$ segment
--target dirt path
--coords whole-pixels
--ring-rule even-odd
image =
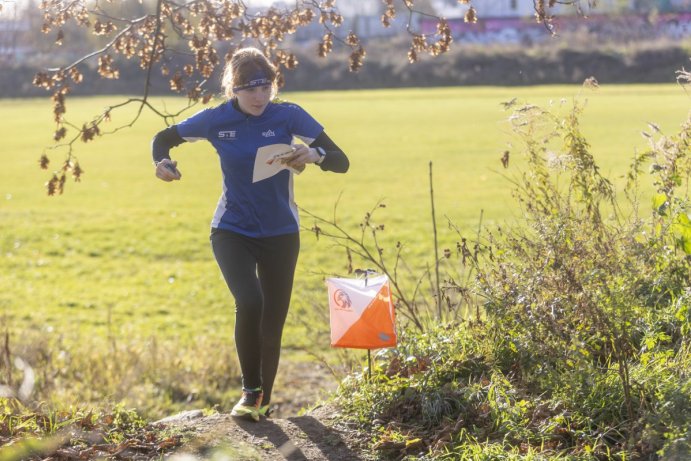
[[[339,414],[332,408],[323,406],[313,410],[302,416],[290,417],[283,419],[263,419],[258,423],[235,419],[226,414],[206,416],[200,411],[190,411],[159,421],[159,423],[181,430],[189,441],[172,455],[165,458],[170,461],[188,461],[205,459],[222,460],[290,460],[364,461],[371,459],[359,453],[356,442],[349,434],[347,430],[338,425]]]

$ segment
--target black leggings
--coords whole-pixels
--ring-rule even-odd
[[[212,229],[210,238],[213,252],[227,284],[235,300],[236,308],[235,341],[242,373],[243,387],[249,389],[262,387],[264,391],[263,405],[269,402],[279,362],[282,333],[289,307],[295,270],[300,246],[299,233],[263,238],[252,238],[230,231],[218,229]]]

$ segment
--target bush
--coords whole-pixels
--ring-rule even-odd
[[[474,253],[469,252],[464,238],[462,256],[477,275],[476,295],[485,300],[485,320],[433,327],[433,322],[425,322],[415,331],[402,334],[398,349],[381,353],[371,378],[357,376],[343,382],[338,399],[346,415],[362,429],[375,432],[375,449],[386,458],[468,459],[685,459],[691,452],[691,368],[689,332],[691,325],[691,227],[688,189],[691,172],[691,117],[676,136],[665,137],[651,124],[650,149],[634,158],[625,192],[618,194],[610,181],[601,174],[579,125],[582,108],[577,104],[567,112],[528,105],[519,106],[509,119],[528,161],[524,171],[513,178],[516,199],[524,211],[524,221],[490,233]],[[641,217],[642,206],[636,194],[643,165],[650,161],[655,193],[649,216]]]
[[[651,149],[636,158],[629,176],[629,192],[636,187],[642,162],[651,158],[657,205],[650,218],[655,232],[649,232],[649,221],[638,216],[639,202],[620,203],[611,183],[600,174],[579,127],[580,107],[562,117],[530,105],[517,110],[511,120],[528,156],[528,169],[515,181],[516,196],[525,213],[525,223],[490,237],[488,245],[492,247],[491,260],[480,266],[480,282],[504,370],[512,370],[523,385],[566,399],[575,408],[598,411],[587,416],[607,447],[647,454],[662,447],[658,443],[642,444],[643,421],[650,416],[648,402],[639,396],[653,399],[660,381],[678,374],[671,370],[651,377],[641,367],[654,358],[674,356],[686,346],[682,332],[688,328],[688,319],[678,313],[688,308],[688,284],[690,269],[688,178],[691,173],[691,118],[676,137],[651,138]],[[642,382],[646,378],[653,385],[648,388]]]

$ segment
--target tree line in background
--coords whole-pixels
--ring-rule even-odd
[[[689,65],[689,51],[680,44],[655,44],[595,49],[576,47],[543,47],[539,49],[527,49],[516,46],[506,47],[478,46],[467,49],[454,49],[442,59],[423,59],[411,66],[399,54],[391,51],[395,45],[374,44],[369,49],[369,62],[357,73],[347,72],[347,56],[326,60],[316,57],[309,48],[297,50],[295,54],[300,65],[286,72],[286,83],[282,91],[304,91],[474,85],[493,85],[502,86],[552,84],[578,84],[591,75],[605,83],[673,83],[676,70]],[[124,60],[117,64],[120,78],[103,85],[96,69],[84,70],[82,83],[72,91],[76,95],[130,94],[142,91],[142,86],[137,80],[141,71],[137,62]],[[31,82],[36,70],[29,65],[0,69],[0,97],[7,98],[45,96],[45,91],[34,86]],[[171,93],[169,78],[159,74],[152,77],[150,84],[150,94],[162,95]],[[221,73],[219,68],[208,79],[206,87],[212,94],[220,94]]]

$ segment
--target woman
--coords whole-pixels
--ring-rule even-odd
[[[223,82],[227,101],[215,107],[204,110],[158,133],[153,140],[152,148],[157,177],[164,181],[180,180],[181,175],[176,162],[170,159],[169,150],[185,141],[208,140],[215,148],[219,156],[223,179],[223,190],[212,221],[210,239],[214,255],[235,301],[236,308],[235,341],[242,373],[242,396],[230,415],[259,421],[261,415],[267,416],[279,360],[282,332],[288,311],[299,248],[299,229],[297,208],[293,200],[293,173],[302,171],[307,164],[317,164],[322,170],[343,173],[348,170],[349,162],[345,154],[326,134],[322,126],[304,110],[295,104],[272,101],[277,92],[276,69],[257,48],[241,48],[233,54],[224,71]],[[295,136],[305,144],[292,142]]]

